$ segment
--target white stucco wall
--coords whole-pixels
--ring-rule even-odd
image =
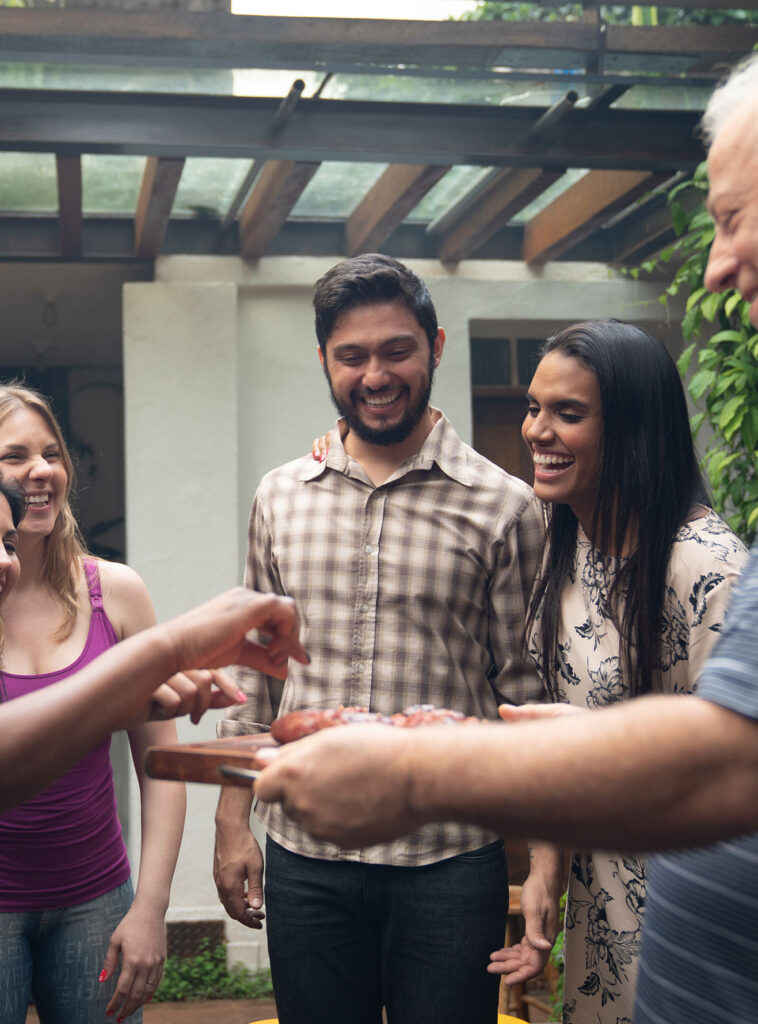
[[[125,390],[127,559],[144,576],[162,620],[242,580],[247,515],[258,480],[268,470],[309,450],[311,439],[331,425],[335,415],[317,359],[311,302],[312,284],[335,260],[286,257],[247,262],[231,257],[169,257],[158,260],[154,283],[129,283],[124,289],[124,386]],[[448,338],[432,401],[445,410],[463,439],[471,438],[469,321],[567,322],[609,316],[655,324],[667,314],[657,301],[660,286],[636,282],[595,264],[552,264],[537,273],[518,263],[471,261],[449,268],[433,260],[408,263],[427,281]],[[215,787],[189,786],[187,825],[172,892],[169,920],[203,920],[224,918],[211,878]],[[258,966],[267,962],[263,935],[227,921],[230,958]],[[216,735],[213,714],[198,727],[180,722],[179,738],[189,742]],[[138,863],[138,801],[132,785],[131,861]]]

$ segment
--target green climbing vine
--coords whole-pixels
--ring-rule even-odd
[[[715,507],[746,544],[754,541],[758,524],[758,332],[749,320],[749,306],[735,289],[716,294],[706,291],[704,280],[709,251],[714,235],[714,226],[705,204],[708,187],[706,163],[699,165],[692,180],[678,184],[668,195],[677,241],[656,260],[648,261],[632,273],[636,278],[640,271],[649,273],[676,256],[678,267],[660,302],[681,293],[686,295],[686,309],[682,324],[683,335],[689,342],[678,362],[679,370],[688,381],[687,388],[697,410],[691,421],[694,436],[705,445],[703,462],[711,487]]]

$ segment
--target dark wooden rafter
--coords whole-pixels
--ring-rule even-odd
[[[423,197],[449,170],[447,166],[409,165],[389,165],[347,220],[345,234],[345,254],[349,256],[378,250]]]
[[[524,144],[523,139],[543,112],[543,108],[303,99],[277,138],[270,139],[270,126],[279,101],[238,97],[4,89],[3,117],[0,121],[0,150],[111,153],[147,156],[212,156],[312,162],[331,160],[444,165],[463,163],[483,166],[622,169],[693,170],[705,155],[696,133],[698,112],[623,109],[571,110],[544,136]]]
[[[63,259],[75,259],[81,256],[83,240],[82,217],[82,186],[81,157],[77,155],[64,155],[56,154],[56,162],[59,214],[59,232],[60,254]]]
[[[667,193],[662,191],[657,194],[633,217],[628,217],[614,227],[612,245],[611,262],[618,264],[634,262],[649,258],[675,242],[677,237],[673,224]],[[701,198],[701,194],[695,189],[683,191],[676,200],[689,212]]]
[[[523,54],[517,62],[532,68],[550,65],[566,68],[586,67],[586,54],[597,53],[600,47],[607,53],[654,55],[673,51],[734,57],[735,52],[748,53],[758,36],[758,29],[744,26],[694,26],[642,28],[610,25],[601,44],[595,24],[588,22],[447,22],[245,16],[171,11],[59,10],[0,8],[0,60],[73,61],[192,67],[272,67],[302,69],[318,66],[322,71],[348,67],[375,74],[392,67],[398,70],[463,68],[482,69],[508,64],[503,55]],[[702,3],[665,1],[662,5],[697,9]],[[712,7],[734,7],[732,0],[714,0]],[[676,33],[687,31],[687,48],[676,41]]]
[[[653,190],[671,178],[672,174],[632,171],[595,171],[587,174],[541,211],[526,225],[522,258],[529,264],[542,264],[565,252],[586,238],[612,216],[631,204],[642,195]]]
[[[251,193],[240,214],[239,223],[239,246],[241,257],[256,258],[263,256],[281,229],[293,207],[320,165],[316,162],[270,161],[263,168],[256,181]]]
[[[486,187],[478,191],[473,201],[462,208],[457,218],[442,237],[439,246],[439,259],[445,262],[457,262],[472,255],[516,214],[562,176],[561,170],[549,171],[538,168],[523,168],[518,170],[504,169],[490,176]]]
[[[160,250],[169,221],[179,182],[185,163],[184,159],[149,157],[144,170],[135,218],[135,254],[141,258],[154,258]]]

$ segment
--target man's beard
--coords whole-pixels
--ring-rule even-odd
[[[342,405],[335,396],[327,366],[324,361],[324,372],[329,385],[331,398],[339,414],[343,417],[349,428],[358,438],[366,443],[381,446],[391,446],[405,441],[420,422],[428,407],[431,394],[434,371],[434,357],[430,351],[428,375],[427,381],[417,403],[408,409],[399,423],[389,427],[372,427],[365,424],[357,414],[355,405],[348,407]],[[409,392],[407,385],[402,385],[405,393]]]

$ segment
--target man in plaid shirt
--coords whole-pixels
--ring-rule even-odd
[[[303,707],[360,706],[388,714],[414,704],[429,703],[484,718],[496,718],[498,703],[539,700],[541,693],[534,671],[521,660],[521,639],[526,607],[542,544],[542,518],[530,488],[493,465],[460,440],[443,413],[429,405],[433,374],[441,359],[445,340],[425,283],[395,259],[373,253],[339,263],[316,284],[314,301],[320,360],[340,415],[325,462],[305,457],[272,471],[261,480],[250,517],[246,586],[295,598],[311,665],[292,664],[286,682],[241,667],[235,676],[249,700],[219,725],[220,736],[258,732],[279,715]],[[272,973],[280,1024],[379,1024],[384,1006],[389,1024],[472,1024],[496,1019],[498,978],[486,972],[490,952],[502,945],[507,913],[508,883],[502,841],[487,829],[446,823],[424,826],[407,838],[349,853],[310,838],[274,805],[258,810],[267,832],[265,897]],[[214,878],[228,915],[250,927],[262,927],[262,853],[249,828],[251,796],[247,790],[226,788],[218,804]]]

